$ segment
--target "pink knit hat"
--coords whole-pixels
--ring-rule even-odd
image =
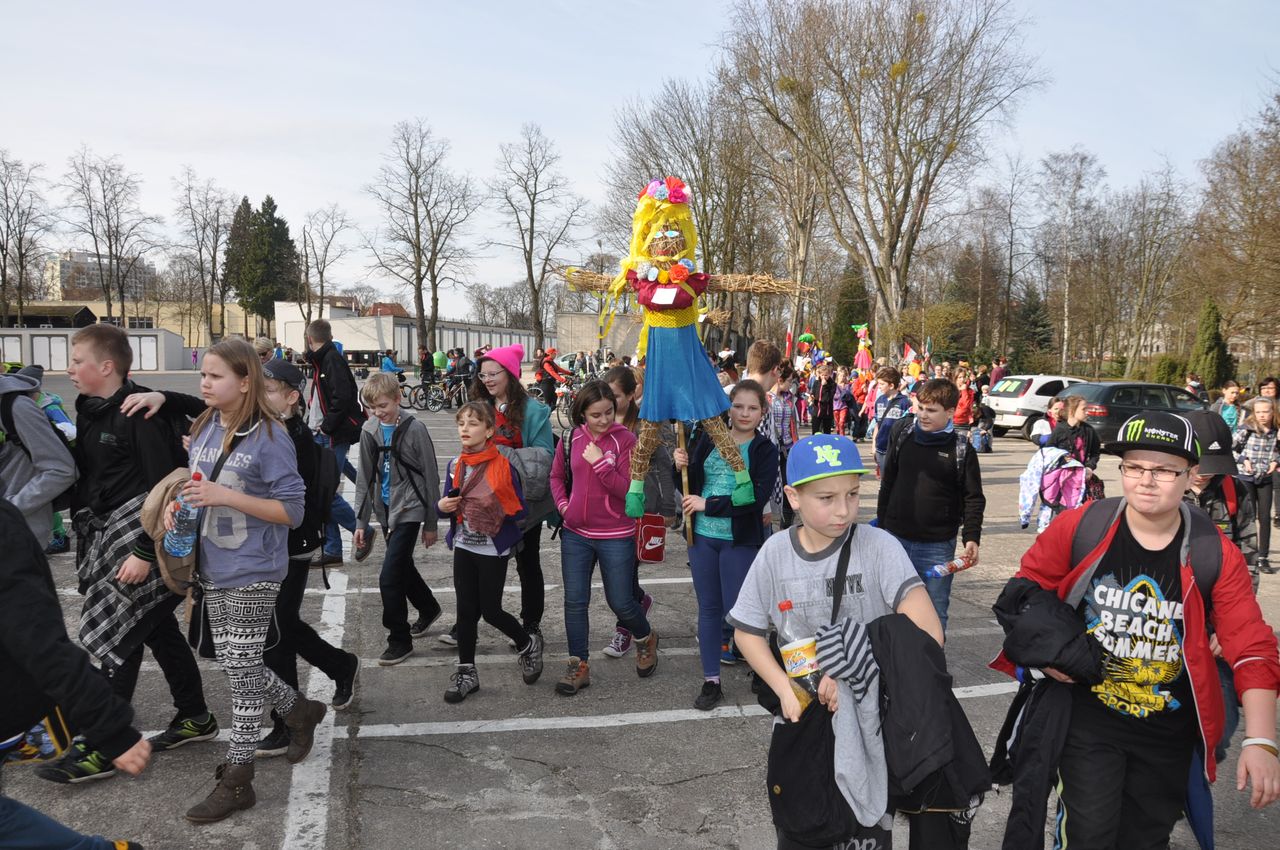
[[[524,358],[524,347],[519,343],[499,348],[494,348],[485,353],[479,362],[486,360],[493,360],[509,372],[515,379],[519,380],[521,375],[521,364]]]

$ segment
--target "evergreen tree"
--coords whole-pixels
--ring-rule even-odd
[[[1033,373],[1051,370],[1056,360],[1053,350],[1053,323],[1046,305],[1036,286],[1028,286],[1024,297],[1016,313],[1016,323],[1011,332],[1011,364],[1015,371]]]
[[[275,200],[269,194],[250,218],[248,249],[241,271],[239,292],[241,305],[248,311],[268,319],[274,319],[274,303],[278,300],[294,300],[299,284],[299,265],[296,245],[290,237],[287,221],[278,215]]]
[[[872,314],[870,297],[866,287],[861,266],[857,261],[851,261],[846,264],[840,280],[840,286],[834,324],[828,333],[827,346],[837,363],[851,367],[857,350],[857,338],[850,325],[868,323]]]
[[[219,297],[221,312],[220,334],[224,336],[228,333],[226,322],[225,304],[229,297],[234,297],[242,303],[244,288],[251,278],[249,271],[249,259],[253,211],[247,197],[243,197],[234,214],[228,234],[222,268],[222,277],[219,287]]]
[[[1232,376],[1234,365],[1226,343],[1221,332],[1221,314],[1213,298],[1208,298],[1203,304],[1199,318],[1196,338],[1188,365],[1188,370],[1197,374],[1206,388],[1219,388]]]

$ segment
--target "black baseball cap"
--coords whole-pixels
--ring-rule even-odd
[[[1122,456],[1128,451],[1141,450],[1161,452],[1185,458],[1192,464],[1197,464],[1202,456],[1192,423],[1184,416],[1162,411],[1150,411],[1132,416],[1122,424],[1117,434],[1118,439],[1106,444],[1103,449],[1106,453]]]
[[[1232,432],[1225,420],[1216,412],[1206,410],[1188,411],[1186,417],[1192,424],[1201,449],[1198,472],[1202,475],[1234,475],[1238,473],[1238,468],[1232,449]]]
[[[293,389],[302,392],[305,381],[303,373],[294,365],[283,358],[275,358],[263,363],[263,369],[266,377],[283,382]]]

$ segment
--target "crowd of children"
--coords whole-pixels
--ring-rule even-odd
[[[125,332],[105,324],[75,334],[69,373],[78,391],[74,430],[62,429],[37,375],[0,376],[0,406],[9,443],[0,450],[6,529],[21,515],[33,553],[59,539],[52,521],[69,493],[75,519],[76,573],[84,600],[78,639],[102,666],[92,685],[43,678],[0,640],[3,668],[67,707],[77,737],[38,773],[53,782],[74,783],[143,769],[152,753],[218,736],[192,649],[215,656],[231,684],[230,741],[210,794],[185,814],[193,824],[214,823],[255,804],[254,761],[261,756],[303,760],[326,710],[346,710],[356,698],[361,659],[323,640],[299,613],[311,567],[341,562],[337,527],[349,527],[357,562],[384,540],[378,583],[386,641],[378,665],[401,664],[444,614],[414,561],[418,544],[431,548],[445,519],[456,601],[454,625],[438,634],[458,655],[443,701],[457,705],[480,691],[476,651],[481,619],[510,639],[523,683],[539,682],[546,652],[542,526],[558,534],[566,652],[554,692],[569,697],[591,685],[589,608],[596,565],[615,627],[604,655],[619,659],[634,647],[637,676],[654,677],[662,653],[639,569],[654,538],[640,533],[649,517],[671,529],[688,522],[701,683],[691,705],[706,712],[725,700],[721,666],[745,660],[756,674],[758,697],[776,716],[768,766],[778,847],[888,847],[892,813],[907,812],[920,847],[967,847],[968,823],[990,781],[986,763],[966,761],[972,732],[958,707],[948,715],[944,645],[953,572],[978,563],[985,505],[976,432],[984,431],[985,368],[849,370],[826,360],[805,374],[772,343],[756,342],[728,384],[727,433],[749,476],[752,498],[743,504],[737,460],[702,427],[683,448],[662,431],[644,484],[645,521],[626,514],[645,373],[619,364],[577,391],[570,430],[553,434],[548,408],[525,392],[520,345],[480,349],[453,373],[472,385],[454,420],[460,449],[439,471],[431,430],[402,406],[399,383],[391,373],[373,374],[358,391],[323,320],[307,328],[312,383],[287,359],[261,358],[245,340],[225,339],[203,353],[199,397],[150,392],[129,379],[132,355]],[[1163,846],[1191,786],[1207,785],[1244,708],[1239,781],[1259,807],[1280,797],[1274,726],[1280,659],[1250,588],[1250,567],[1265,567],[1272,483],[1280,461],[1273,401],[1199,418],[1154,413],[1121,430],[1125,440],[1101,446],[1075,397],[1051,404],[1052,426],[1035,441],[1092,471],[1103,451],[1119,456],[1125,500],[1095,498],[1073,510],[1054,510],[995,608],[1010,636],[996,665],[1025,682],[1010,716],[1055,733],[1009,750],[1016,811],[1042,811],[1048,786],[1018,779],[1032,762],[1060,777],[1058,846]],[[145,645],[165,674],[177,712],[165,732],[141,742],[126,720]],[[0,796],[0,816],[51,846],[74,846],[48,818]],[[1090,663],[1068,664],[1048,629],[1029,626],[1033,604],[1055,613],[1064,645],[1087,644]],[[299,693],[298,655],[335,682],[330,707]],[[180,555],[166,540],[184,506],[201,511],[194,555]],[[25,735],[51,700],[34,698],[5,716],[0,736]],[[874,470],[880,480],[874,523],[858,523],[861,478]],[[904,755],[940,734],[957,745],[919,756],[928,770],[904,771]],[[48,652],[83,680],[86,661],[64,638]],[[354,508],[338,494],[351,446],[357,447]],[[189,590],[196,602],[191,636],[181,634],[174,611]],[[519,612],[504,608],[503,591],[513,559],[521,588]],[[144,507],[153,490],[164,494],[158,528]],[[857,442],[869,437],[875,465],[864,464]],[[1156,656],[1158,682],[1137,670]],[[47,607],[44,586],[24,591]]]

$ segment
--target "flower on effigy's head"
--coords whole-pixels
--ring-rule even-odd
[[[659,269],[651,265],[645,276],[647,280],[654,281],[658,279],[659,275]]]
[[[660,270],[658,273],[657,279],[660,284],[664,284],[668,283],[669,279],[669,272],[665,270]]]
[[[678,261],[680,265],[684,266],[689,272],[693,272],[695,268],[694,262],[690,259],[684,258]]]
[[[668,271],[668,275],[670,280],[675,283],[679,283],[687,280],[690,272],[685,266],[683,261],[672,266]]]
[[[653,266],[647,262],[641,262],[636,267],[635,271],[637,278],[642,279],[648,278],[647,277],[649,270]]]
[[[665,184],[668,190],[668,195],[667,199],[672,203],[686,203],[688,199],[687,185],[681,180],[675,177],[666,177]]]
[[[642,198],[647,195],[651,197],[656,197],[656,193],[659,187],[663,186],[662,181],[654,179],[650,182],[640,194],[641,199]]]
[[[664,185],[659,185],[657,189],[653,192],[653,196],[658,200],[663,201],[668,200],[669,194],[669,189]]]

